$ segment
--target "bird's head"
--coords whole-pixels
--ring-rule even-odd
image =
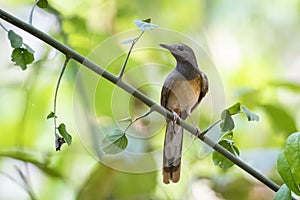
[[[164,48],[169,50],[175,58],[176,58],[177,62],[184,61],[186,61],[193,65],[194,67],[198,67],[195,55],[192,49],[188,46],[184,44],[178,43],[180,44],[173,44],[169,45],[165,44],[160,44],[160,46]]]

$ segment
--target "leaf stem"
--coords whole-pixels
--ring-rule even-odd
[[[149,115],[152,111],[151,108],[150,110],[138,117],[134,120],[130,122],[130,123],[126,128],[124,131],[124,134],[126,134],[126,132],[130,127],[131,126],[137,121]]]
[[[0,21],[0,26],[7,32],[8,32],[8,28],[7,30],[6,28]]]
[[[57,141],[60,138],[56,130],[57,130],[56,112],[57,104],[57,100],[58,92],[62,77],[65,71],[67,64],[69,60],[69,58],[70,57],[66,56],[61,72],[59,76],[55,91],[54,98],[54,104],[53,108],[54,118],[53,116],[54,122],[54,134]]]
[[[35,1],[30,11],[29,18],[29,24],[32,25],[33,13],[36,6],[39,0],[35,0]]]
[[[223,120],[220,119],[218,120],[212,124],[206,129],[199,134],[203,136],[215,126]]]
[[[124,73],[127,63],[129,59],[129,57],[131,53],[134,46],[141,37],[143,35],[144,31],[142,31],[139,36],[132,41],[131,46],[128,52],[122,67],[120,72],[118,76],[119,79],[121,79]]]

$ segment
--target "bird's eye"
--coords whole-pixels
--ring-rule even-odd
[[[178,50],[183,51],[184,49],[184,47],[182,46],[178,46]]]

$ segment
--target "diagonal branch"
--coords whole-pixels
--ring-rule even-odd
[[[113,75],[83,56],[72,49],[39,30],[17,18],[4,11],[0,8],[0,18],[33,35],[51,46],[67,56],[67,57],[75,60],[99,75],[103,77],[114,84],[118,86],[141,101],[153,110],[172,120],[173,118],[173,113],[172,113],[161,106],[157,104],[145,95],[135,88],[128,84],[118,77]],[[198,138],[217,151],[248,173],[263,183],[274,191],[279,191],[279,186],[271,180],[240,159],[228,151],[220,145],[211,139],[202,134],[199,134]],[[177,123],[192,134],[197,136],[197,130],[186,122],[178,118]]]

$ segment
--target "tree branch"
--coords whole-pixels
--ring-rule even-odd
[[[173,113],[172,113],[161,106],[157,104],[138,90],[130,85],[124,82],[120,78],[109,73],[99,66],[67,46],[56,40],[48,35],[28,24],[4,11],[0,8],[0,18],[33,35],[51,46],[67,56],[67,57],[75,60],[99,75],[103,77],[121,88],[141,101],[153,110],[172,120],[173,118]],[[279,186],[271,180],[231,153],[214,141],[202,134],[203,135],[199,134],[198,138],[233,162],[235,164],[254,177],[263,183],[271,189],[276,192],[279,188]],[[192,134],[197,136],[197,130],[186,122],[178,118],[177,123]]]

